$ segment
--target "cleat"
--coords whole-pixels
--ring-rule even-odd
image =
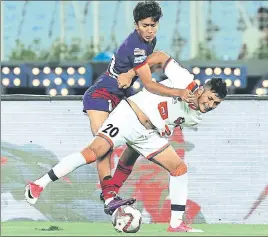
[[[36,203],[40,195],[43,190],[44,189],[40,186],[34,183],[30,182],[25,188],[25,198],[28,203],[33,205],[34,204]]]
[[[181,222],[181,223],[178,227],[174,228],[170,226],[168,227],[167,232],[197,232],[195,233],[200,232],[204,232],[200,229],[195,229],[187,225],[183,222]]]
[[[131,198],[123,200],[121,197],[115,196],[114,198],[109,204],[105,205],[104,206],[104,212],[109,215],[112,215],[115,210],[121,206],[126,205],[131,205],[135,203],[136,201],[136,199],[135,198]]]

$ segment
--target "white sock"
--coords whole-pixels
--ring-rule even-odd
[[[170,226],[173,228],[177,227],[181,224],[185,210],[186,202],[187,202],[188,188],[188,177],[187,172],[186,174],[179,176],[170,176],[169,185],[169,190],[171,202],[171,213]]]
[[[54,181],[70,173],[79,167],[85,165],[86,163],[86,161],[83,155],[79,152],[80,153],[75,153],[65,157],[61,159],[59,163],[53,167],[51,171],[50,171],[42,177],[34,182],[34,183],[39,185],[44,188],[52,181],[53,181],[53,177],[51,180],[50,172],[53,172],[55,176],[54,178],[56,178]]]
[[[60,178],[70,173],[79,167],[84,165],[86,164],[86,160],[83,155],[79,152],[78,152],[65,157],[62,159],[60,161],[57,165],[53,167],[53,170],[55,174],[58,178]]]
[[[52,181],[49,176],[50,175],[46,174],[44,176],[34,182],[36,184],[44,188]]]

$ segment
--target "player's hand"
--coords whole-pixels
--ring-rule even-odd
[[[117,80],[119,89],[120,88],[121,88],[125,89],[129,87],[131,85],[132,79],[129,75],[128,73],[122,73],[118,76]]]
[[[168,126],[166,124],[165,127],[161,130],[159,130],[159,133],[161,137],[165,137],[166,138],[170,136],[171,134],[171,132]]]
[[[181,89],[183,90],[179,90],[179,94],[178,96],[184,101],[191,104],[194,103],[195,96],[194,95],[191,90],[185,89]]]

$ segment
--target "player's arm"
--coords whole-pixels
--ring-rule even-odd
[[[171,88],[166,86],[159,83],[157,83],[152,80],[152,76],[149,65],[147,61],[147,56],[143,53],[143,49],[137,52],[132,56],[133,68],[135,70],[136,74],[140,79],[142,81],[143,85],[146,89],[152,93],[157,94],[164,96],[177,97],[181,97],[181,99],[187,102],[192,102],[194,98],[194,96],[191,92],[191,91],[187,89],[183,89]],[[157,59],[156,62],[158,62]]]
[[[147,58],[147,62],[149,66],[156,65],[156,64],[160,65],[163,69],[164,74],[165,74],[172,83],[173,84],[175,88],[184,88],[192,91],[193,92],[197,89],[198,85],[195,83],[193,74],[190,73],[187,69],[182,67],[182,66],[166,53],[159,51],[154,53]]]
[[[185,90],[181,89],[170,88],[168,87],[153,81],[152,78],[152,76],[149,65],[147,62],[145,64],[135,70],[136,73],[142,82],[144,87],[149,91],[152,93],[157,94],[164,96],[179,97],[181,97],[188,96],[183,94]]]
[[[161,51],[156,51],[147,57],[147,62],[150,68],[155,65],[160,65],[162,69],[163,67],[164,69],[165,64],[168,60],[170,57],[169,55]],[[119,88],[123,88],[124,89],[130,86],[131,83],[133,78],[136,76],[137,76],[135,69],[131,68],[127,73],[124,73],[120,74],[118,79],[119,83]]]
[[[151,67],[155,65],[160,65],[162,69],[163,67],[164,69],[166,62],[167,64],[167,62],[171,57],[167,54],[165,52],[159,51],[157,51],[155,52],[149,56],[148,55],[147,62],[150,68]]]

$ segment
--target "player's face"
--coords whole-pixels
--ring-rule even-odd
[[[199,109],[202,113],[205,113],[210,111],[214,109],[221,103],[222,99],[218,98],[216,94],[210,90],[204,90],[204,91],[200,96],[198,99],[198,103]]]
[[[139,21],[135,26],[136,29],[140,35],[145,41],[150,42],[156,37],[156,32],[157,34],[159,22],[154,22],[152,18],[150,17]]]

